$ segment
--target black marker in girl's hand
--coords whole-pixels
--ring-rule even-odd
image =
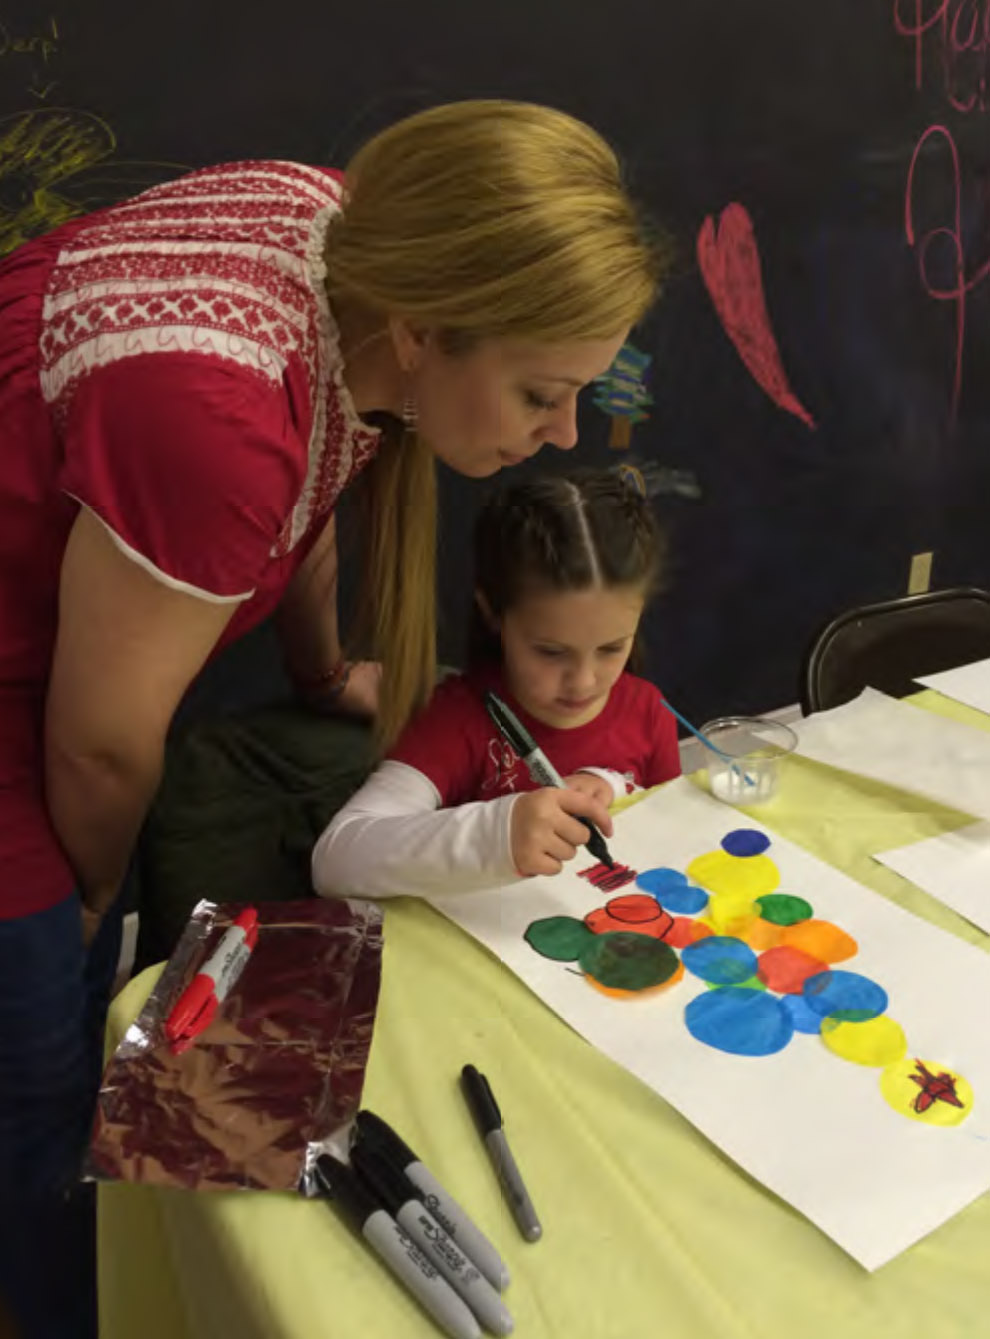
[[[329,1154],[324,1154],[317,1158],[314,1170],[317,1182],[325,1193],[364,1237],[383,1261],[452,1339],[480,1339],[481,1331],[473,1314],[433,1265],[397,1223],[364,1187],[349,1166]]]
[[[485,708],[502,736],[523,762],[534,781],[543,786],[561,789],[566,789],[564,781],[522,723],[506,704],[494,692],[486,691],[484,699]],[[574,815],[589,830],[589,838],[586,844],[588,850],[596,859],[611,869],[616,864],[600,831],[589,819]]]

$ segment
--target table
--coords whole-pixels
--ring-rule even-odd
[[[741,1172],[652,1091],[586,1044],[487,952],[428,906],[404,898],[386,906],[382,994],[364,1101],[394,1124],[500,1248],[514,1276],[506,1298],[522,1339],[629,1339],[637,1333],[680,1339],[973,1339],[990,1325],[990,1196],[986,1196],[878,1272],[870,1276],[803,1218]],[[108,1184],[99,1192],[101,1339],[433,1339],[439,1331],[327,1207],[288,1195],[248,1193],[199,1194]],[[968,816],[803,759],[791,758],[778,797],[752,813],[767,826],[902,906],[987,950],[990,938],[871,858],[871,853],[963,826]],[[468,1060],[490,1074],[501,1102],[511,1142],[545,1225],[539,1245],[524,1244],[507,1212],[458,1088],[459,1069]],[[107,1041],[114,1046],[143,1003],[160,969],[154,967],[130,983],[112,1007]],[[918,704],[990,731],[990,718],[927,691]]]

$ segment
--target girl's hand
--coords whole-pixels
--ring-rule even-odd
[[[591,797],[607,808],[613,803],[614,795],[612,786],[603,778],[588,772],[578,772],[564,778],[565,785],[570,789]]]
[[[589,818],[607,838],[612,832],[612,822],[605,805],[593,797],[572,789],[546,788],[521,794],[512,807],[510,821],[510,844],[513,863],[522,877],[559,874],[565,861],[572,859],[588,838],[588,830],[580,818]]]

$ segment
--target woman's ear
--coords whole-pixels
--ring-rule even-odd
[[[493,612],[487,598],[482,590],[475,588],[474,593],[474,598],[485,624],[491,632],[497,635],[500,633],[500,621]]]
[[[419,323],[411,322],[403,317],[393,315],[388,318],[388,328],[399,365],[406,375],[414,373],[418,370],[432,337],[432,332],[430,328]]]

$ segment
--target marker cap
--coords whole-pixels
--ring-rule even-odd
[[[416,1154],[384,1120],[368,1110],[364,1109],[358,1112],[355,1119],[356,1137],[355,1141],[375,1150],[401,1168],[419,1160]]]
[[[419,1195],[412,1182],[387,1156],[367,1144],[357,1143],[351,1150],[351,1165],[364,1187],[394,1216],[410,1200],[418,1201]]]
[[[322,1154],[317,1158],[314,1169],[315,1178],[326,1196],[338,1204],[346,1215],[360,1228],[369,1217],[381,1207],[360,1181],[350,1167],[330,1154]]]

